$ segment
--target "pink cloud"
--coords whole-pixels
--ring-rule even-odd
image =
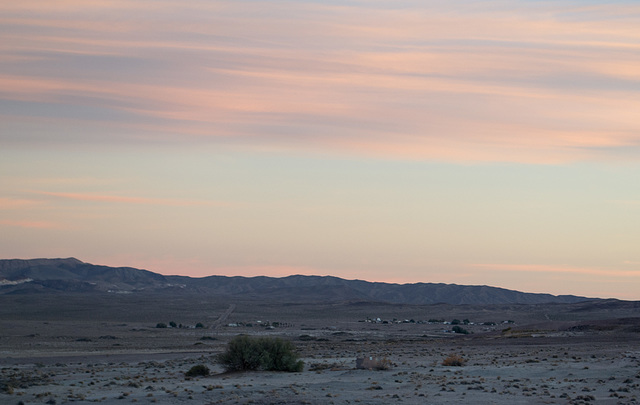
[[[127,133],[153,132],[145,140],[161,137],[192,141],[242,141],[252,147],[289,148],[400,158],[464,161],[518,161],[532,163],[557,163],[598,158],[607,149],[640,144],[636,94],[618,82],[638,79],[640,33],[633,18],[640,10],[637,5],[581,6],[566,4],[525,4],[486,8],[470,4],[463,9],[441,4],[389,9],[375,4],[364,7],[305,3],[274,4],[225,2],[184,4],[168,2],[161,9],[148,4],[105,1],[88,4],[69,2],[41,2],[37,12],[24,16],[21,4],[2,5],[0,23],[40,28],[32,34],[6,32],[0,54],[15,60],[22,54],[56,56],[62,61],[81,57],[126,58],[154,65],[144,72],[119,70],[121,76],[110,80],[98,73],[76,76],[61,69],[54,74],[0,74],[3,97],[12,100],[74,105],[74,98],[93,100],[92,108],[128,113],[132,118],[120,120],[91,118],[87,121]],[[78,118],[28,117],[29,123],[39,119],[65,126]],[[133,12],[149,16],[145,20],[122,19],[120,15]],[[563,19],[574,12],[583,18]]]
[[[42,202],[33,200],[23,199],[6,198],[0,197],[0,209],[19,209],[32,207],[41,204]]]
[[[116,203],[137,204],[154,205],[181,206],[204,206],[208,205],[225,206],[230,204],[220,202],[200,200],[189,200],[175,199],[155,198],[135,197],[85,193],[56,192],[36,191],[32,193],[60,198],[81,201]]]
[[[0,220],[0,225],[11,226],[11,227],[30,228],[44,229],[61,228],[58,224],[48,221],[40,221],[18,220]]]

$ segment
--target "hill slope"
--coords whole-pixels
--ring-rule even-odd
[[[62,259],[0,260],[0,294],[15,294],[73,292],[121,292],[132,293],[151,292],[207,294],[261,298],[286,302],[316,302],[361,301],[386,302],[402,304],[423,304],[446,303],[455,305],[568,303],[590,300],[583,297],[527,293],[487,286],[470,286],[450,284],[417,283],[411,284],[394,284],[343,279],[329,276],[307,276],[297,275],[280,278],[264,277],[237,277],[215,276],[196,278],[181,276],[165,276],[148,271],[127,267],[118,268],[89,264],[73,258]]]

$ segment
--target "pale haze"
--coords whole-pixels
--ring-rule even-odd
[[[271,276],[310,274],[399,283],[430,282],[497,286],[529,292],[640,299],[640,6],[637,2],[577,1],[107,1],[5,1],[0,4],[0,258],[73,257],[95,264],[138,267],[165,274]]]

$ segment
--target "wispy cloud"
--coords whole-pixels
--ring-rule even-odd
[[[462,4],[410,2],[349,3],[341,5],[307,2],[165,2],[161,8],[154,2],[40,2],[36,12],[25,13],[22,3],[0,6],[4,40],[0,46],[0,98],[14,105],[14,114],[2,118],[23,125],[39,121],[52,122],[80,133],[85,140],[93,143],[103,136],[84,133],[80,124],[93,123],[113,128],[121,137],[148,143],[158,138],[190,142],[237,142],[255,147],[291,148],[407,159],[431,159],[465,161],[515,161],[549,163],[606,158],[615,150],[640,146],[639,109],[640,67],[640,7],[630,3],[585,5],[578,2],[494,2],[466,1]],[[42,138],[11,138],[12,142],[42,142]],[[79,136],[61,135],[55,141],[70,142]]]
[[[55,228],[60,228],[59,224],[49,221],[42,221],[20,220],[4,220],[0,219],[0,225],[12,227],[25,228],[50,229]]]
[[[623,270],[608,268],[589,268],[558,265],[560,266],[548,265],[514,264],[473,264],[474,267],[497,271],[512,272],[541,273],[558,273],[601,276],[624,277],[640,277],[640,270]]]
[[[8,198],[0,197],[0,210],[9,209],[21,209],[33,207],[38,205],[42,203],[41,201],[32,200],[28,199],[24,199]]]
[[[185,207],[192,206],[228,206],[232,204],[220,202],[200,200],[153,198],[111,195],[88,193],[56,192],[40,191],[31,191],[34,193],[46,196],[80,201],[95,202],[117,203],[130,204],[159,205]]]

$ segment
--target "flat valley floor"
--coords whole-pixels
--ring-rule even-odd
[[[0,296],[0,404],[130,403],[191,404],[434,404],[443,403],[508,404],[636,404],[640,399],[640,327],[638,303],[604,301],[593,304],[465,306],[437,305],[426,306],[388,305],[375,303],[299,304],[245,300],[241,301],[194,295],[74,295]],[[303,372],[255,372],[226,373],[216,362],[216,355],[224,351],[228,341],[239,334],[280,337],[292,341],[306,365]],[[390,366],[387,370],[356,370],[356,358],[388,359]],[[195,365],[206,365],[211,371],[210,376],[186,377],[185,372]],[[466,362],[461,366],[442,365],[448,356],[459,356]],[[469,334],[450,332],[457,325]]]

